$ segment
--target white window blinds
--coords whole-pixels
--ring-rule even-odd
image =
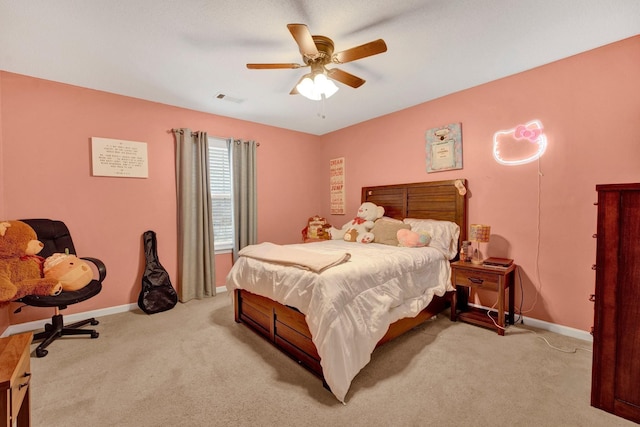
[[[233,249],[233,225],[232,190],[231,159],[229,148],[226,140],[220,138],[208,137],[209,161],[209,176],[211,195],[214,232],[214,245],[216,251],[229,250]]]

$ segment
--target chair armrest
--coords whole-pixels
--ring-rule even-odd
[[[102,283],[106,276],[106,267],[102,261],[96,258],[88,257],[81,257],[80,259],[88,261],[94,264],[98,270],[99,276],[98,280],[101,284]]]

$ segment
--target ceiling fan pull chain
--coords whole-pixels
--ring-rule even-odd
[[[319,105],[319,109],[318,116],[323,119],[327,118],[326,117],[325,112],[325,103],[326,97],[323,92],[321,95],[321,104]]]

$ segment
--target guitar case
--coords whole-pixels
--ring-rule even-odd
[[[138,300],[138,305],[146,314],[152,314],[168,310],[172,308],[177,304],[178,298],[177,294],[171,283],[169,275],[159,262],[157,251],[156,233],[150,230],[143,233],[144,250],[146,259],[146,267],[142,279],[142,288]]]

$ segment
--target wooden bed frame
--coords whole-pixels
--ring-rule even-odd
[[[304,315],[296,309],[241,289],[236,289],[234,301],[235,321],[246,325],[264,337],[276,347],[313,373],[324,381],[319,355],[313,343]],[[362,202],[369,201],[385,208],[385,216],[398,219],[413,218],[444,220],[456,222],[460,227],[459,246],[467,237],[467,197],[460,192],[456,184],[462,183],[466,189],[466,179],[455,180],[380,186],[362,188]],[[377,347],[414,328],[445,309],[449,305],[456,307],[455,290],[442,297],[434,297],[431,303],[415,317],[401,319],[390,325],[386,335],[377,343]],[[455,320],[455,309],[451,309],[451,320]]]

